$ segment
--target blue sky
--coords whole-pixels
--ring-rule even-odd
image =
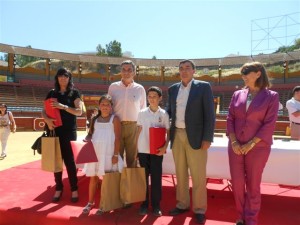
[[[247,55],[270,52],[269,48],[276,48],[280,46],[293,44],[293,40],[300,37],[300,1],[291,1],[287,0],[279,1],[233,1],[182,1],[142,1],[113,1],[86,1],[72,0],[53,1],[41,0],[37,1],[15,0],[0,0],[0,43],[26,47],[31,44],[32,48],[71,53],[94,52],[98,44],[105,45],[114,40],[121,42],[123,52],[130,51],[137,58],[151,58],[155,55],[158,59],[207,58],[220,58],[232,54]],[[264,39],[269,25],[270,39],[266,39],[256,47],[259,42],[254,40]],[[288,14],[294,14],[289,17],[281,17]],[[296,21],[299,25],[290,25]],[[274,17],[270,19],[257,19]],[[280,38],[271,39],[275,36]]]

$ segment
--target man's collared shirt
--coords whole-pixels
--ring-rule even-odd
[[[186,87],[181,83],[178,93],[176,101],[176,117],[175,126],[178,128],[185,128],[185,115],[186,107],[188,99],[189,94],[191,87],[192,81],[195,79],[192,79],[188,84]]]
[[[146,108],[146,94],[145,90],[142,85],[139,84],[134,82],[131,83],[127,86],[124,85],[122,81],[118,81],[113,83],[109,86],[108,93],[112,98],[113,102],[113,106],[114,112],[119,118],[122,121],[137,121],[138,114],[141,109]]]

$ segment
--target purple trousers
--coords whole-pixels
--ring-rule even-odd
[[[232,182],[233,193],[238,214],[238,219],[244,220],[247,225],[258,225],[258,214],[260,210],[261,200],[260,183],[261,185],[262,174],[270,153],[271,146],[258,147],[254,147],[247,155],[238,155],[234,153],[230,145],[229,145],[228,149],[230,169],[231,176]]]

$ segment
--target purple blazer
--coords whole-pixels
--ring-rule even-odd
[[[263,89],[259,91],[249,106],[248,110],[246,111],[247,96],[250,89],[244,89],[235,91],[231,99],[228,116],[227,117],[227,130],[226,134],[235,133],[237,140],[242,144],[246,143],[256,136],[262,140],[255,147],[271,146],[273,142],[272,136],[275,128],[278,113],[279,105],[279,97],[278,93],[267,89]]]

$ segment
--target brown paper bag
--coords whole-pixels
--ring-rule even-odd
[[[106,211],[110,211],[115,209],[120,208],[124,205],[123,204],[120,197],[120,182],[121,174],[118,172],[109,172],[111,173],[106,173],[103,177],[101,188],[100,205],[100,209],[105,212]]]
[[[63,169],[63,165],[61,153],[59,138],[57,137],[42,137],[42,159],[41,157],[42,170],[50,172],[61,172]]]
[[[145,168],[139,167],[141,168],[124,168],[121,175],[120,190],[120,194],[122,202],[125,204],[133,203],[138,202],[145,201],[146,197],[146,183]]]

